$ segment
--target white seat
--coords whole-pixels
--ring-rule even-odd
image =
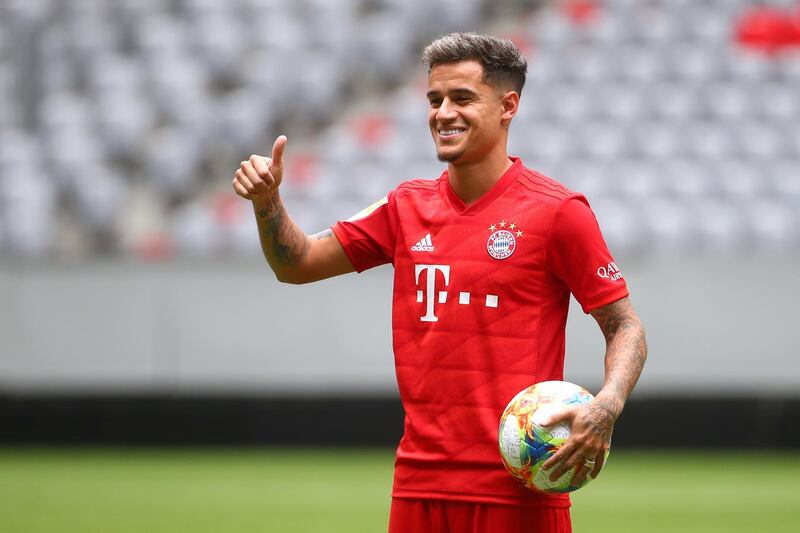
[[[697,221],[697,225],[702,241],[703,248],[713,252],[730,251],[739,248],[746,244],[746,237],[747,229],[738,206],[730,202],[712,198],[703,198],[691,203],[693,213],[693,219]]]
[[[91,129],[85,126],[68,126],[70,127],[52,128],[45,133],[46,157],[52,167],[52,175],[57,178],[59,187],[68,191],[88,166],[101,164],[106,156],[98,137],[99,132],[95,128]]]
[[[665,79],[667,75],[667,62],[663,51],[654,47],[636,46],[623,46],[618,48],[614,55],[616,61],[611,64],[614,71],[614,76],[625,82],[636,84],[646,84]]]
[[[791,123],[796,126],[800,118],[800,98],[797,93],[798,88],[790,83],[767,82],[759,85],[755,89],[754,101],[757,107],[765,119],[770,121]]]
[[[715,122],[707,121],[697,121],[687,124],[685,132],[685,143],[689,154],[703,158],[717,158],[734,153],[734,142],[732,138],[732,132],[728,131]]]
[[[30,163],[0,168],[0,225],[3,234],[1,245],[15,255],[37,257],[53,251],[56,234],[56,190],[53,186],[48,166]]]
[[[641,209],[644,220],[644,225],[649,234],[650,248],[655,254],[669,254],[694,248],[697,244],[698,236],[695,232],[696,226],[688,208],[684,203],[666,198],[657,197],[642,204]]]
[[[615,190],[631,201],[637,203],[645,199],[657,196],[667,188],[658,161],[651,159],[621,159],[612,163],[608,171],[607,180],[613,179],[616,183]]]
[[[123,156],[133,158],[138,158],[146,140],[156,126],[157,117],[149,101],[141,95],[120,91],[102,93],[95,103],[95,111],[97,123],[102,133],[101,140],[111,153],[117,156]]]
[[[713,178],[709,175],[713,170],[703,163],[704,160],[698,161],[690,159],[679,158],[670,159],[660,166],[660,177],[663,188],[679,201],[686,202],[699,201],[708,196],[713,190],[712,182]]]
[[[800,195],[800,164],[797,159],[787,158],[779,158],[763,163],[765,166],[765,177],[769,185],[770,191],[775,197],[783,199],[788,202],[793,202],[800,208]]]
[[[250,39],[247,34],[243,34],[236,20],[226,14],[215,11],[212,11],[197,17],[191,35],[202,56],[210,77],[219,81],[232,81],[238,78],[245,66],[241,61]]]
[[[701,83],[717,79],[721,73],[720,56],[716,49],[687,42],[674,43],[667,48],[668,59],[670,66],[670,72],[673,78],[679,81],[687,83]]]
[[[606,57],[601,53],[593,49],[582,46],[578,46],[565,50],[564,57],[565,67],[563,73],[566,77],[574,83],[591,85],[596,83],[605,78],[609,67]]]
[[[151,136],[143,154],[146,175],[158,192],[166,198],[179,198],[188,194],[191,190],[196,178],[201,159],[201,144],[189,132],[175,128],[163,128],[156,134]]]
[[[550,108],[550,113],[557,119],[568,122],[582,122],[590,113],[592,105],[590,94],[587,89],[577,84],[570,82],[565,83],[555,84],[547,89],[546,93],[536,95],[535,98],[540,99]]]
[[[610,197],[614,191],[615,183],[621,178],[611,171],[607,162],[583,158],[569,158],[562,161],[555,167],[552,177],[563,183],[571,189],[587,196],[591,200],[597,197]],[[545,173],[544,169],[537,169]]]
[[[740,120],[752,115],[753,111],[753,104],[750,93],[746,90],[746,86],[735,82],[717,82],[705,86],[702,92],[705,106],[713,117],[728,120]]]
[[[592,93],[592,111],[598,116],[610,119],[618,123],[631,123],[641,117],[644,111],[645,91],[626,83],[614,82],[608,82],[599,85]]]
[[[25,24],[36,21],[43,20],[53,12],[55,7],[53,0],[6,0],[4,7],[5,14],[9,17],[10,24]]]
[[[89,73],[91,88],[96,96],[106,92],[115,91],[143,92],[145,78],[144,66],[137,56],[125,56],[114,53],[104,53],[95,57],[91,63]]]
[[[671,121],[686,121],[694,117],[699,113],[700,105],[700,95],[698,89],[689,84],[673,82],[665,82],[655,84],[645,91],[647,95],[652,113],[655,117]]]
[[[791,86],[796,87],[799,82],[800,84],[800,50],[796,49],[792,49],[785,51],[781,56],[781,60],[774,66],[783,81]]]
[[[722,64],[727,78],[734,82],[759,82],[767,78],[770,72],[777,68],[772,61],[761,54],[750,50],[744,50],[737,48],[731,48],[729,52],[722,56]]]
[[[589,198],[592,209],[596,216],[607,244],[613,253],[633,252],[647,247],[649,235],[641,220],[637,207],[628,202],[621,201],[613,197],[602,195],[598,195]]]
[[[569,153],[571,148],[571,135],[569,130],[557,122],[543,122],[533,126],[528,133],[528,151],[531,156],[548,160],[557,160]]]
[[[40,138],[24,130],[12,128],[4,128],[0,130],[0,172],[5,167],[12,167],[23,166],[27,164],[33,164],[41,158],[42,149]]]
[[[121,206],[124,201],[126,188],[121,176],[105,165],[87,165],[76,175],[70,195],[74,198],[77,213],[83,225],[96,237],[113,238]]]
[[[750,120],[739,124],[735,133],[738,150],[738,152],[750,157],[764,160],[768,160],[783,154],[786,143],[780,132],[773,124],[756,120]]]
[[[717,189],[720,193],[734,201],[744,201],[759,195],[767,186],[767,182],[756,164],[740,159],[721,158],[712,163],[713,178]]]
[[[687,9],[682,9],[679,18],[680,25],[684,30],[684,36],[703,43],[718,43],[727,42],[730,38],[731,28],[742,7],[736,5],[736,0],[726,0],[721,2],[703,3],[692,1],[687,2]],[[677,13],[678,9],[673,8]]]
[[[659,6],[651,4],[645,4],[630,10],[628,22],[631,29],[631,36],[638,41],[654,45],[669,45],[676,42],[680,28],[675,15],[675,10],[669,9],[664,6]]]
[[[213,101],[211,106],[213,110],[210,119],[214,127],[208,132],[215,144],[228,144],[233,147],[240,148],[250,147],[250,152],[263,150],[267,148],[259,146],[266,137],[268,131],[272,124],[272,117],[269,102],[260,95],[251,91],[237,90],[229,93]]]
[[[685,152],[684,132],[677,128],[669,122],[652,120],[648,121],[641,121],[634,126],[630,141],[630,151],[651,158],[661,159],[675,156]]]
[[[159,13],[149,13],[136,18],[133,30],[139,51],[147,61],[153,61],[166,54],[178,54],[186,50],[189,39],[190,28],[179,20],[172,16]]]
[[[578,137],[575,148],[585,154],[592,158],[607,160],[617,158],[623,153],[626,148],[627,137],[623,127],[613,122],[599,120],[601,121],[586,121],[577,130]]]

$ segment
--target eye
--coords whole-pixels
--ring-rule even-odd
[[[442,100],[437,98],[433,99],[430,99],[429,102],[429,106],[432,108],[436,108],[440,107],[441,103]]]

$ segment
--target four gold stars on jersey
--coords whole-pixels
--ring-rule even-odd
[[[497,228],[505,229],[506,227],[513,232],[516,229],[516,237],[523,237],[523,231],[519,229],[517,225],[514,222],[508,223],[503,219],[499,224],[492,224],[488,229],[493,232],[497,231]]]

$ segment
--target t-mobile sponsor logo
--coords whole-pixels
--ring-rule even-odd
[[[448,292],[445,290],[437,290],[437,273],[441,272],[445,289],[450,283],[450,265],[431,265],[419,264],[415,266],[415,279],[418,287],[420,283],[421,272],[426,272],[424,279],[424,290],[417,290],[417,303],[426,303],[426,311],[425,315],[421,316],[420,320],[426,322],[437,322],[438,318],[435,313],[435,304],[445,304],[448,299]],[[487,294],[483,301],[485,307],[494,308],[498,307],[498,295]],[[461,291],[457,302],[461,305],[469,305],[471,301],[471,293]]]

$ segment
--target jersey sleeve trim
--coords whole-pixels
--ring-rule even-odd
[[[587,314],[594,310],[617,301],[630,295],[626,284],[612,289],[604,293],[584,301],[581,304],[583,312]]]
[[[336,222],[331,228],[332,231],[342,247],[347,257],[351,264],[359,274],[368,268],[361,268],[354,256],[349,245],[350,241],[342,229],[340,228],[341,222]]]
[[[393,220],[393,195],[391,192],[386,196],[347,220],[336,222],[331,228],[342,247],[352,266],[359,273],[382,264],[394,262],[396,227]]]

